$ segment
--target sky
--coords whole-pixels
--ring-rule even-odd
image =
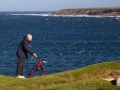
[[[109,7],[116,6],[120,6],[120,0],[0,0],[0,11],[52,11],[59,10],[67,8],[84,8],[99,7]]]

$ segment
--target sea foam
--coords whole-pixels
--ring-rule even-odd
[[[118,17],[119,19],[120,16],[106,16],[94,15],[61,15],[49,14],[7,14],[10,15],[16,15],[23,16],[21,15],[30,16],[46,16],[59,17],[99,17],[97,18],[102,17]]]

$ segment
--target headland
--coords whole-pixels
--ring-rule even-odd
[[[54,15],[93,15],[106,16],[120,16],[120,6],[118,7],[106,7],[92,8],[83,8],[69,9],[71,8],[67,9],[57,10],[52,13]]]

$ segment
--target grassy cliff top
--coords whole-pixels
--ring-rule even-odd
[[[110,62],[100,63],[92,65],[82,68],[68,71],[59,73],[51,74],[43,76],[41,76],[30,78],[20,79],[16,78],[9,76],[11,77],[5,76],[0,76],[0,90],[119,90],[120,87],[114,86],[109,82],[102,79],[109,78],[114,78],[118,76],[120,76],[120,61],[112,61],[114,62]]]

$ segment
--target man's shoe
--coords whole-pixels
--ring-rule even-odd
[[[17,78],[25,78],[25,76],[17,75],[19,76],[14,76]]]

